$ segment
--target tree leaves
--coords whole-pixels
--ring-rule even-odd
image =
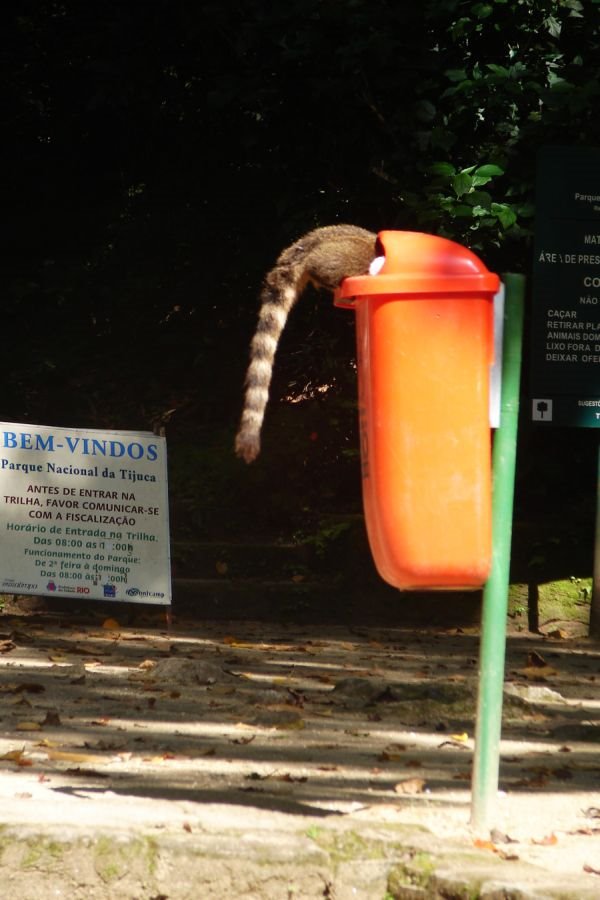
[[[521,210],[521,214],[532,214],[532,208],[493,200],[492,192],[479,190],[505,174],[505,167],[493,162],[469,166],[459,170],[449,161],[437,161],[430,166],[429,171],[433,179],[429,195],[430,205],[439,207],[454,220],[470,220],[470,228],[477,231],[488,230],[507,230],[516,224]]]

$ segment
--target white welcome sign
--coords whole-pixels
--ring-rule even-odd
[[[99,599],[167,605],[171,603],[166,439],[151,433],[69,429],[0,422],[0,592]]]

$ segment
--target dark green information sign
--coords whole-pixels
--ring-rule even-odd
[[[541,150],[538,159],[536,190],[536,217],[534,251],[531,372],[531,414],[533,421],[543,424],[588,427],[600,427],[600,149],[581,147],[548,147]]]

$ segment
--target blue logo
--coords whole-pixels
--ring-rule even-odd
[[[127,596],[145,598],[164,598],[165,595],[164,592],[154,591],[143,591],[137,587],[133,587],[126,590]]]
[[[112,598],[116,597],[116,586],[109,584],[105,584],[107,585],[103,585],[103,593],[104,597]]]

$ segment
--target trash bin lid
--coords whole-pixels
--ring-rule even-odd
[[[493,295],[498,291],[500,280],[497,274],[491,273],[477,256],[467,248],[446,238],[419,232],[401,231],[383,231],[378,234],[378,255],[385,257],[384,264],[376,275],[355,276],[344,279],[334,294],[335,305],[343,307],[352,307],[357,300],[370,296],[401,295],[461,295],[489,293]]]

